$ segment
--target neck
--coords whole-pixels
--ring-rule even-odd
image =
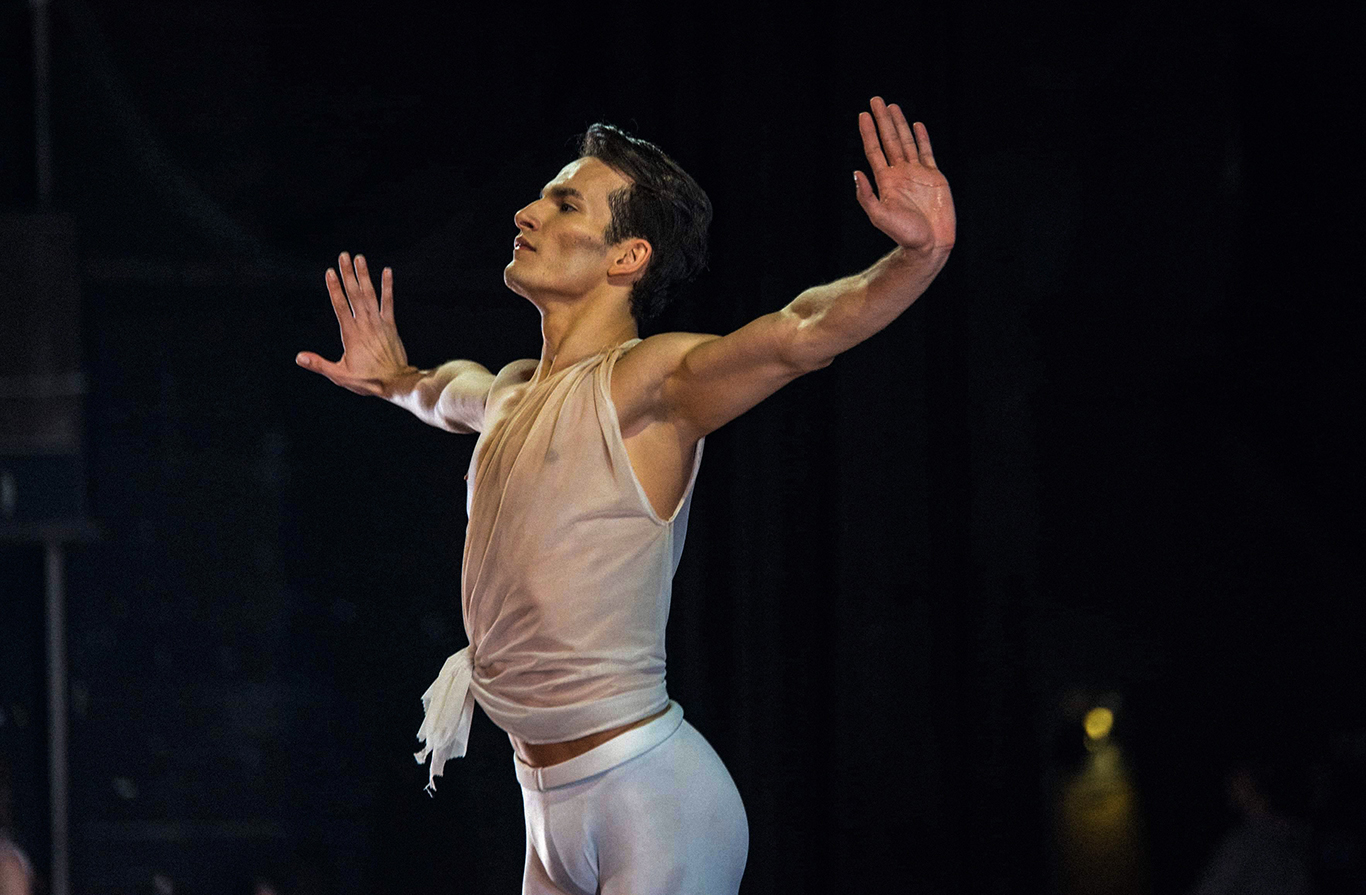
[[[550,302],[540,305],[543,341],[540,362],[532,380],[538,382],[579,361],[621,344],[637,336],[638,331],[628,306],[618,300],[593,302],[580,300],[572,303]]]

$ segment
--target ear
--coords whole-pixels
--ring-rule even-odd
[[[608,251],[613,260],[608,272],[610,277],[627,277],[633,279],[642,273],[652,255],[652,245],[644,238],[630,238],[609,247]]]

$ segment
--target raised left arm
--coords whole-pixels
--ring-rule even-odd
[[[638,368],[653,368],[659,379],[646,374],[638,380],[659,382],[652,394],[641,394],[637,408],[679,428],[687,438],[701,437],[748,410],[798,376],[829,364],[833,358],[887,326],[922,294],[945,263],[955,240],[955,214],[948,182],[936,166],[927,131],[921,122],[910,126],[899,107],[874,96],[870,112],[860,113],[859,128],[877,192],[862,172],[855,172],[856,197],[873,224],[897,243],[896,248],[862,273],[804,291],[783,310],[763,316],[725,337],[672,333],[654,337],[639,346]]]

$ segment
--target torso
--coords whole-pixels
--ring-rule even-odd
[[[636,410],[650,398],[644,392],[658,386],[658,378],[651,375],[660,367],[657,357],[639,353],[631,364],[627,361],[645,342],[625,352],[617,365],[611,382],[612,400],[618,414],[624,443],[633,472],[656,514],[662,519],[670,518],[684,494],[690,477],[698,439],[679,431],[677,427]],[[515,752],[523,762],[533,767],[545,767],[577,757],[629,730],[640,726],[662,715],[666,709],[634,722],[565,742],[534,745],[509,733]],[[524,385],[535,375],[535,361],[527,361],[508,378],[507,386],[514,387]],[[499,399],[497,386],[490,396],[490,405]]]
[[[634,473],[657,515],[665,519],[672,513],[685,492],[692,468],[694,452],[700,436],[682,431],[672,422],[655,418],[646,410],[664,375],[677,348],[658,345],[657,340],[647,340],[626,351],[617,363],[611,382],[612,399],[620,421],[622,438]],[[499,377],[489,398],[490,407],[499,400],[504,389],[525,386],[534,376],[538,362],[529,359],[509,365]],[[659,346],[673,349],[666,355]]]
[[[563,762],[585,753],[627,731],[643,725],[663,715],[668,709],[664,709],[650,716],[631,723],[566,742],[545,744],[530,744],[520,738],[509,735],[516,753],[523,762],[532,767],[545,767]]]

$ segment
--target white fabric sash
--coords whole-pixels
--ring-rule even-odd
[[[447,658],[436,679],[422,696],[424,720],[417,734],[418,739],[425,744],[423,749],[414,755],[419,765],[430,755],[430,775],[426,790],[432,795],[435,791],[435,778],[440,776],[447,760],[465,756],[475,700],[470,688],[473,666],[471,647],[467,647]]]

